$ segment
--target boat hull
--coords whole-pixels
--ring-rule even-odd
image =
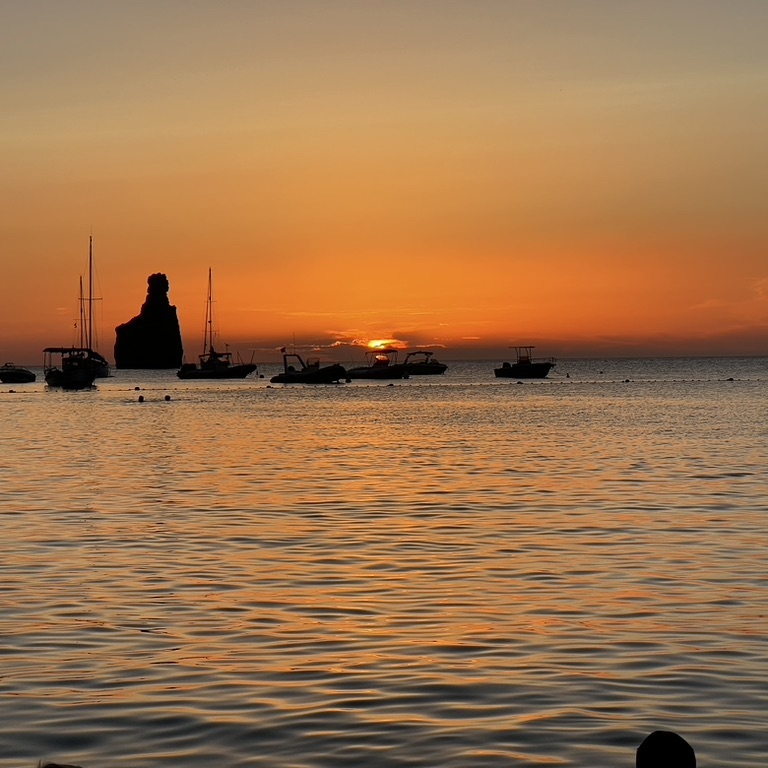
[[[96,378],[107,378],[111,377],[111,373],[109,364],[102,356],[97,353],[93,353],[89,361],[89,365]]]
[[[401,379],[408,378],[408,373],[404,365],[400,364],[395,365],[363,367],[354,368],[347,370],[347,378],[352,379],[387,380]]]
[[[520,363],[503,366],[494,370],[496,377],[504,378],[527,379],[541,379],[546,378],[550,371],[554,367],[554,363],[546,362],[533,362],[531,363]]]
[[[339,364],[336,364],[317,369],[309,369],[294,371],[285,371],[272,377],[270,383],[278,383],[291,384],[295,383],[304,384],[323,384],[336,383],[343,379],[347,379],[347,372],[345,368]]]
[[[48,386],[72,390],[83,389],[93,386],[96,375],[93,365],[92,349],[80,347],[50,347],[45,349],[44,378]],[[56,365],[53,361],[53,355],[61,355],[60,365]]]
[[[407,364],[406,368],[408,375],[437,375],[445,373],[448,367],[447,364],[439,363],[430,363],[420,364]]]
[[[435,359],[431,350],[417,350],[407,353],[403,364],[408,375],[437,375],[445,373],[449,365],[440,362]]]
[[[46,370],[45,375],[46,384],[50,387],[60,388],[68,390],[77,390],[89,388],[93,385],[95,378],[93,372],[85,369],[63,370],[56,368]]]
[[[24,368],[6,364],[0,368],[0,382],[10,384],[33,383],[36,379],[36,374]]]
[[[209,369],[199,367],[193,364],[188,364],[181,367],[177,373],[178,378],[187,380],[190,379],[212,379],[216,380],[229,379],[242,379],[257,370],[257,365],[248,363]]]

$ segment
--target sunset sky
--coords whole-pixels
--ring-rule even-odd
[[[0,0],[0,248],[4,293],[0,306],[0,363],[40,364],[44,346],[70,343],[91,232],[96,246],[98,348],[111,359],[115,326],[138,314],[151,272],[167,273],[189,360],[200,352],[208,266],[213,269],[217,324],[223,341],[259,360],[273,360],[282,345],[319,346],[344,361],[360,356],[348,347],[385,337],[437,349],[441,358],[502,357],[509,344],[535,344],[540,355],[589,356],[768,354],[768,2],[762,0],[160,0]]]

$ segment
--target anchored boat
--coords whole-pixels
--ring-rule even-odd
[[[75,324],[79,329],[79,342],[68,346],[48,347],[44,349],[44,377],[48,386],[74,390],[91,387],[95,379],[110,376],[110,367],[108,361],[94,349],[93,316],[93,273],[93,237],[89,236],[88,286],[87,299],[84,294],[82,275],[79,286],[79,321]]]
[[[89,236],[88,286],[88,296],[84,299],[82,278],[80,282],[80,347],[88,350],[87,364],[92,367],[96,378],[106,378],[111,375],[108,361],[95,350],[95,345],[93,327],[93,303],[96,299],[93,294],[94,272],[93,247],[93,237]]]
[[[515,350],[517,360],[513,363],[505,362],[498,368],[494,369],[495,377],[523,379],[532,379],[545,378],[556,363],[555,358],[545,358],[533,359],[532,354],[533,346],[516,346],[510,348]]]
[[[204,351],[199,357],[199,364],[189,363],[183,364],[177,373],[178,377],[182,379],[223,379],[244,378],[251,373],[257,370],[257,365],[252,362],[248,363],[234,362],[230,351],[220,352],[215,350],[213,343],[214,333],[212,311],[212,273],[209,267],[204,340]]]
[[[409,378],[405,365],[397,362],[398,350],[391,348],[375,349],[366,352],[367,365],[347,369],[347,378],[352,379],[398,379]]]
[[[11,362],[6,362],[0,369],[0,381],[4,383],[12,384],[29,383],[36,381],[36,374],[26,368],[18,366]]]
[[[433,357],[433,351],[419,350],[407,353],[404,363],[406,370],[409,375],[431,375],[444,374],[448,367],[447,364],[442,363]]]
[[[96,369],[90,348],[73,347],[49,347],[44,349],[44,377],[48,386],[72,390],[86,389],[92,386],[96,377]],[[58,355],[58,364],[55,360]]]
[[[321,367],[319,358],[309,358],[305,361],[298,353],[287,353],[283,350],[283,372],[274,376],[270,379],[271,383],[293,383],[320,384],[335,383],[347,378],[347,371],[343,366],[337,363],[327,365]]]

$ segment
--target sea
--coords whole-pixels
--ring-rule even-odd
[[[451,361],[446,375],[391,382],[357,381],[335,385],[270,385],[278,364],[260,365],[260,375],[237,381],[180,381],[172,371],[119,371],[87,392],[48,390],[41,377],[31,385],[0,385],[0,564],[0,768],[32,768],[45,759],[91,768],[470,768],[634,766],[636,746],[654,729],[677,731],[694,747],[700,767],[765,768],[768,758],[768,358],[562,360],[544,381],[495,379],[492,361]]]

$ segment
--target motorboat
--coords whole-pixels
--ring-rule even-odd
[[[0,381],[3,383],[12,384],[31,383],[36,380],[36,374],[24,367],[18,366],[11,362],[7,362],[0,367]]]
[[[517,360],[513,363],[505,362],[499,367],[494,369],[495,377],[522,379],[538,379],[545,378],[556,364],[555,358],[544,358],[534,359],[532,355],[533,346],[516,346],[510,348],[515,350]]]
[[[274,376],[270,379],[270,383],[288,383],[321,384],[336,383],[347,378],[347,371],[343,366],[337,363],[321,366],[319,358],[309,358],[305,361],[299,354],[283,352],[283,372]]]
[[[449,365],[440,362],[433,357],[433,351],[420,350],[407,353],[404,362],[408,375],[431,375],[444,374]]]
[[[392,348],[373,349],[366,352],[367,365],[354,367],[347,370],[347,379],[376,379],[380,380],[408,378],[408,373],[404,363],[397,363],[398,351]]]
[[[92,386],[96,377],[96,367],[92,362],[92,350],[85,347],[49,347],[44,349],[44,377],[48,386],[72,390],[86,389]],[[58,355],[58,364],[54,361]]]

